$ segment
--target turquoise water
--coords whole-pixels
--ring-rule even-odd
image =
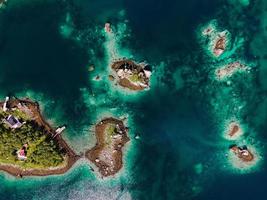
[[[263,199],[265,194],[266,168],[265,157],[267,105],[266,98],[266,48],[263,44],[265,40],[265,2],[260,0],[248,1],[235,0],[223,1],[198,0],[178,1],[171,0],[121,1],[111,0],[87,1],[83,0],[69,1],[53,0],[27,1],[9,0],[7,6],[0,11],[0,95],[2,99],[7,95],[26,96],[39,101],[45,116],[55,126],[62,124],[68,124],[64,137],[77,153],[83,152],[94,145],[93,125],[104,116],[127,117],[127,124],[130,128],[131,142],[125,147],[124,168],[115,177],[103,180],[90,170],[90,163],[82,158],[68,173],[59,176],[14,178],[2,172],[0,176],[0,199],[39,200],[62,199],[78,200],[97,199],[196,199],[200,200],[249,199]],[[129,57],[139,61],[146,61],[154,67],[150,90],[137,93],[133,93],[115,86],[108,79],[110,60],[122,57]],[[232,143],[223,137],[226,122],[232,119],[238,119],[244,128],[244,133],[237,143],[252,145],[258,153],[259,161],[255,166],[246,170],[235,168],[228,158],[228,148]],[[208,53],[206,40],[201,38],[200,28],[213,21],[219,31],[228,30],[230,34],[230,46],[220,60],[214,58]],[[214,70],[224,64],[236,60],[240,60],[250,67],[250,73],[236,73],[227,81],[218,82],[214,77]],[[111,22],[114,33],[109,36],[103,31],[103,26],[106,21]],[[91,72],[87,69],[94,64],[95,70]],[[136,134],[141,135],[139,140],[134,139]],[[96,75],[100,75],[100,81],[95,80]]]

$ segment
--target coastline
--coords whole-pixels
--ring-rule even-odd
[[[59,133],[57,136],[53,138],[58,144],[60,148],[64,149],[66,155],[64,159],[64,164],[61,166],[52,168],[44,169],[24,169],[18,166],[11,164],[6,164],[0,163],[0,170],[4,171],[14,176],[20,176],[18,177],[27,176],[45,176],[49,175],[62,174],[68,171],[76,162],[80,157],[80,156],[75,153],[72,149],[62,137]],[[13,98],[10,102],[11,107],[18,104],[18,103],[22,103],[26,105],[32,113],[33,120],[40,126],[44,127],[46,131],[46,134],[49,134],[49,137],[53,137],[55,130],[48,124],[44,118],[41,113],[40,108],[38,103],[33,101],[28,98],[23,99]],[[1,108],[4,102],[0,102],[0,106]]]
[[[67,164],[63,164],[65,165],[63,167],[59,167],[46,169],[25,169],[18,167],[14,165],[6,164],[0,164],[0,170],[5,172],[16,177],[31,176],[41,176],[58,175],[63,174],[67,172],[76,162],[79,159],[74,157],[69,157],[70,159],[67,158]]]
[[[127,129],[124,124],[123,121],[115,118],[109,117],[110,118],[105,118],[100,121],[95,127],[96,142],[95,146],[87,151],[85,155],[87,159],[91,161],[98,169],[98,171],[101,175],[102,177],[106,177],[111,176],[116,174],[122,169],[123,165],[123,149],[126,143],[130,141],[130,139],[127,134]],[[105,150],[108,145],[107,146],[106,129],[108,124],[115,124],[119,126],[120,130],[122,130],[121,137],[120,141],[116,141],[114,146],[113,147],[112,152],[108,152],[113,162],[111,167],[109,162],[108,163],[99,158],[101,153]]]
[[[149,89],[150,86],[149,81],[150,83],[151,70],[145,69],[150,65],[143,63],[137,63],[131,59],[127,59],[123,58],[125,59],[119,59],[112,62],[111,67],[112,70],[115,75],[110,75],[111,79],[111,81],[117,80],[117,82],[121,87],[126,88],[132,91],[141,91],[147,89]]]

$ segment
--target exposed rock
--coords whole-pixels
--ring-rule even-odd
[[[108,77],[110,81],[114,81],[115,79],[116,78],[112,75],[109,75]]]
[[[88,70],[89,72],[94,71],[95,68],[94,65],[90,65],[88,68]]]
[[[246,146],[240,147],[236,145],[234,145],[230,147],[230,150],[239,158],[244,162],[249,162],[253,160],[254,159],[254,155],[248,150]]]
[[[122,167],[122,157],[123,155],[122,148],[129,140],[127,134],[127,130],[122,121],[114,118],[108,118],[104,119],[96,125],[96,136],[97,142],[95,146],[86,153],[86,157],[91,161],[97,166],[99,171],[102,176],[110,176],[116,174]]]
[[[143,90],[147,88],[149,88],[149,83],[151,75],[151,73],[150,69],[147,64],[143,63],[138,64],[131,60],[127,59],[121,59],[123,60],[119,60],[112,63],[111,67],[114,71],[119,79],[118,83],[123,87],[127,88],[131,90]]]

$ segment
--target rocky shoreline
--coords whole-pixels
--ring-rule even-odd
[[[122,168],[123,164],[123,149],[124,145],[130,140],[127,135],[128,129],[121,120],[113,118],[105,118],[98,123],[95,127],[96,141],[97,139],[96,145],[91,149],[86,152],[86,156],[97,168],[102,177],[105,177],[114,175]]]
[[[27,114],[35,122],[41,127],[44,127],[46,134],[54,140],[65,153],[64,159],[64,163],[62,166],[47,168],[49,169],[24,169],[20,167],[13,164],[0,163],[0,169],[14,176],[22,177],[23,176],[44,176],[56,174],[62,174],[68,171],[80,157],[73,151],[60,134],[56,134],[56,131],[46,122],[41,114],[38,102],[34,102],[29,99],[21,99],[13,98],[8,101],[8,107],[13,108],[19,109]],[[0,107],[3,107],[4,102],[0,102]]]
[[[254,156],[251,151],[246,147],[248,146],[241,146],[233,145],[230,147],[230,151],[234,153],[237,158],[241,160],[241,161],[245,163],[250,162],[254,160]]]
[[[232,121],[228,123],[226,129],[225,134],[225,138],[229,140],[235,140],[241,137],[243,133],[243,131],[241,125],[238,121]]]
[[[207,45],[207,50],[208,50],[210,54],[216,58],[219,58],[228,48],[229,50],[230,42],[230,33],[226,30],[220,31],[217,26],[218,26],[216,21],[212,20],[209,24],[202,28],[201,35],[205,38],[205,42],[208,46]]]
[[[220,33],[214,38],[213,51],[214,56],[218,57],[222,54],[223,54],[226,48],[227,41],[226,40],[226,32],[222,32]]]
[[[236,62],[232,62],[227,64],[220,67],[215,71],[216,77],[218,80],[222,80],[226,78],[231,77],[235,72],[240,71],[244,71],[249,70],[249,67],[248,67],[240,62],[241,61],[234,61]]]
[[[121,59],[114,61],[111,65],[112,70],[115,74],[114,75],[110,75],[110,80],[112,81],[116,80],[120,86],[124,87],[122,88],[127,88],[134,91],[139,91],[150,88],[149,87],[150,78],[151,74],[151,70],[149,65],[145,63],[136,63],[133,61],[129,59]]]

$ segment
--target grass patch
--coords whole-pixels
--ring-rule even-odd
[[[112,137],[116,134],[115,131],[116,128],[114,124],[109,124],[105,131],[106,133],[106,144],[110,145],[109,144],[111,143],[112,139]]]
[[[134,74],[130,76],[129,79],[130,81],[135,82],[139,82],[143,81],[139,78],[138,74]]]

